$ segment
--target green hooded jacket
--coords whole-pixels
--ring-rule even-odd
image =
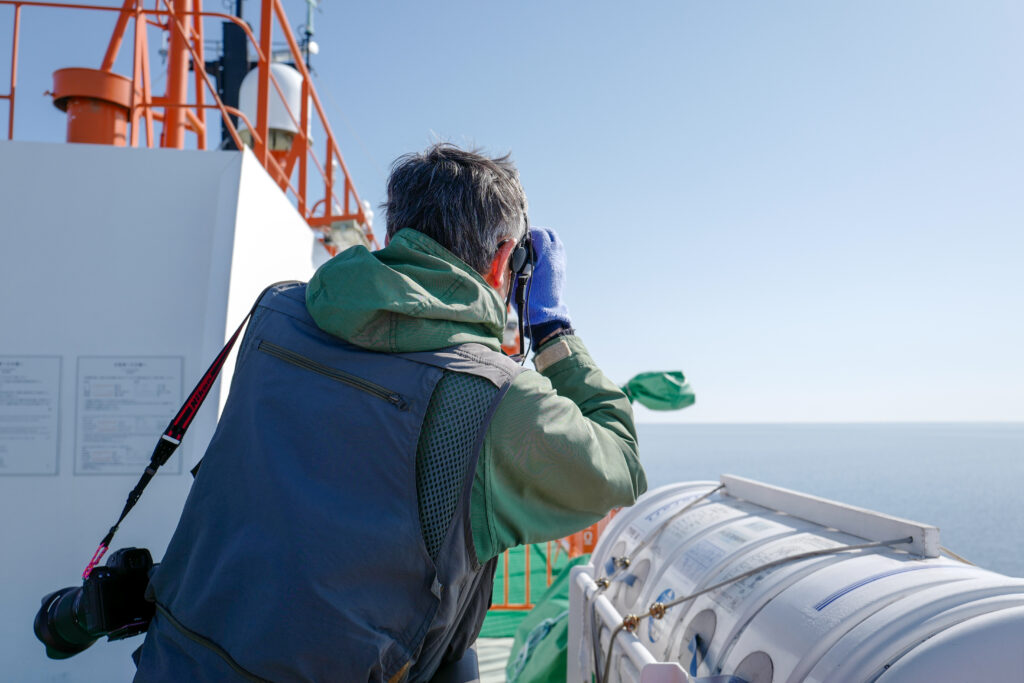
[[[630,403],[624,393],[599,370],[579,338],[569,335],[566,339],[573,353],[540,372],[528,371],[519,375],[501,402],[490,423],[479,458],[470,502],[473,539],[478,559],[483,562],[512,546],[564,537],[597,521],[614,507],[630,505],[646,488],[646,478],[638,459],[637,440]],[[433,350],[475,341],[498,351],[506,320],[505,302],[480,274],[426,235],[408,228],[395,234],[387,247],[373,253],[360,246],[350,248],[324,264],[311,279],[307,291],[307,310],[321,329],[358,346],[380,352],[409,352]]]

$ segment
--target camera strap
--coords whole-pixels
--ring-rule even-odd
[[[174,453],[217,379],[227,358],[245,326],[254,313],[262,297],[272,288],[287,283],[279,282],[269,286],[260,295],[238,327],[218,354],[162,434],[153,451],[150,461],[136,485],[129,494],[125,505],[117,521],[107,532],[84,571],[83,579],[87,578],[106,553],[120,525],[138,501],[146,487],[158,470]]]
[[[518,330],[520,346],[518,355],[512,357],[517,363],[524,364],[528,353],[525,343],[524,325],[530,329],[530,348],[533,348],[532,327],[528,322],[529,312],[529,295],[532,288],[532,276],[535,265],[535,256],[529,222],[524,206],[524,221],[526,225],[526,232],[511,254],[509,264],[512,280],[510,284],[505,303],[507,308],[512,300],[514,292],[518,322]]]
[[[523,214],[527,225],[527,230],[524,242],[527,253],[527,261],[516,274],[516,301],[520,342],[520,365],[524,364],[526,358],[534,343],[532,325],[529,321],[529,296],[532,289],[533,280],[532,276],[535,265],[535,256],[528,219]],[[530,328],[530,341],[529,350],[524,345],[525,333],[524,326]]]

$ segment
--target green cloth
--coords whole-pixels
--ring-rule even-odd
[[[495,412],[484,441],[473,484],[470,508],[474,547],[481,563],[510,547],[563,537],[596,522],[614,507],[631,505],[646,488],[646,478],[638,459],[636,434],[630,403],[625,394],[598,369],[579,337],[565,336],[573,354],[547,367],[543,374],[529,371],[518,376]],[[437,349],[474,341],[499,350],[506,318],[504,300],[476,271],[424,234],[408,228],[395,233],[386,248],[373,252],[355,245],[324,264],[311,279],[307,292],[307,309],[320,328],[361,347],[382,352],[407,352]]]
[[[647,372],[636,375],[623,386],[623,390],[629,398],[652,410],[667,411],[679,410],[695,404],[695,395],[681,370],[668,372]]]

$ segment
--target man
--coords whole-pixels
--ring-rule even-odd
[[[512,163],[443,144],[397,159],[388,184],[386,248],[376,252],[353,246],[321,267],[309,284],[273,288],[263,297],[240,349],[230,396],[165,557],[152,576],[149,592],[158,609],[140,653],[137,680],[429,680],[444,663],[458,661],[476,638],[490,599],[496,557],[508,547],[562,537],[595,522],[615,506],[630,505],[645,488],[629,401],[598,369],[573,331],[562,296],[565,251],[553,230],[533,229],[535,263],[528,313],[538,372],[525,370],[499,352],[512,276],[510,260],[526,234],[525,197]]]

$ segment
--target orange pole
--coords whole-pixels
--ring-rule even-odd
[[[531,578],[530,569],[531,551],[532,545],[525,545],[525,605],[531,605]]]
[[[333,212],[331,205],[333,193],[333,178],[334,174],[333,149],[329,136],[326,141],[326,162],[325,181],[326,185],[325,190],[324,211],[324,217],[330,216]]]
[[[10,90],[8,97],[9,107],[8,136],[9,141],[13,139],[15,112],[15,95],[17,78],[18,52],[20,29],[20,17],[21,5],[15,5],[14,11],[13,34],[11,63]]]
[[[179,149],[184,149],[186,125],[185,111],[183,106],[187,98],[189,58],[188,36],[182,31],[171,31],[168,52],[167,88],[163,140],[163,147]],[[190,12],[190,0],[165,0],[173,18],[177,23],[177,12]],[[196,64],[197,70],[202,69],[204,65]]]
[[[101,66],[101,70],[106,71],[111,71],[115,62],[125,34],[130,14],[128,13],[135,8],[136,0],[125,0],[117,19],[116,24]]]
[[[268,109],[270,66],[270,57],[272,53],[272,25],[273,17],[271,4],[274,0],[263,0],[261,7],[260,32],[260,51],[258,68],[257,91],[257,119],[256,124],[261,142],[254,145],[253,149],[262,165],[267,166],[268,156],[268,149],[267,145],[269,132]]]
[[[546,545],[546,582],[549,587],[552,582],[552,542],[548,541]]]
[[[300,155],[298,160],[299,166],[298,210],[302,218],[306,217],[307,162],[307,135],[309,128],[309,108],[308,104],[309,94],[309,80],[303,79],[302,84],[299,128],[300,132],[293,141],[293,145],[302,145],[298,151]]]
[[[153,122],[153,112],[149,105],[152,99],[151,80],[148,57],[148,45],[147,30],[148,22],[139,20],[141,14],[136,18],[137,34],[137,39],[140,43],[142,74],[142,98],[145,105],[144,116],[146,120],[146,131],[147,147],[152,148],[156,143]]]
[[[198,72],[201,67],[205,72],[205,62],[202,17],[202,0],[193,0],[193,7],[196,14],[192,14],[193,36],[193,54],[198,54],[200,58],[199,62],[194,64],[193,68],[195,72],[195,91],[197,106],[195,113],[189,112],[189,117],[196,129],[198,149],[207,149],[206,111],[204,107],[204,90],[201,77]]]
[[[135,21],[133,35],[132,79],[132,87],[129,119],[130,131],[129,146],[137,147],[139,135],[138,126],[139,120],[144,109],[139,106],[142,98],[142,71],[140,45],[140,17],[138,5],[134,9],[134,17]],[[103,64],[106,66],[106,57]]]

